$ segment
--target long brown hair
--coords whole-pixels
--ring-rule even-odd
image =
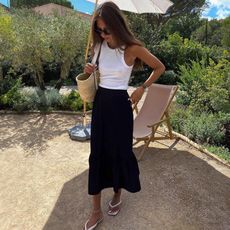
[[[103,38],[96,31],[95,33],[95,29],[97,26],[97,21],[99,18],[103,20],[108,28],[111,32],[117,45],[117,48],[122,49],[122,46],[128,47],[132,45],[137,45],[142,46],[142,43],[137,39],[135,37],[129,28],[126,22],[125,17],[117,5],[112,2],[106,2],[100,5],[99,5],[97,9],[94,17],[92,23],[92,30],[93,46],[94,48],[97,44],[102,42]],[[135,60],[134,68],[139,68],[142,66],[142,62],[139,58]]]

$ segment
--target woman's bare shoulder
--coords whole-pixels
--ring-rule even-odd
[[[129,45],[131,46],[127,47],[127,52],[131,55],[136,57],[140,55],[139,54],[147,50],[146,49],[146,48],[140,45]]]

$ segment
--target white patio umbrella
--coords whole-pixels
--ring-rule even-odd
[[[111,0],[122,10],[137,13],[153,13],[162,14],[166,13],[167,9],[174,4],[171,1],[167,0]],[[86,124],[86,103],[84,100],[83,106],[84,104],[83,113],[83,123],[82,125],[78,125],[69,130],[70,137],[73,139],[77,140],[81,140],[81,141],[89,139],[91,135],[91,131],[90,127],[91,126]],[[95,7],[94,11],[93,16],[94,17],[96,11],[97,5],[108,1],[110,0],[87,0],[87,1],[95,3]],[[88,42],[85,54],[85,63],[86,63],[88,55],[90,43],[91,41],[91,30],[88,38]]]
[[[122,10],[137,13],[157,13],[162,14],[166,13],[167,9],[174,4],[171,1],[167,0],[111,0]],[[97,4],[101,4],[108,1],[109,0],[87,0],[87,1],[96,3]]]

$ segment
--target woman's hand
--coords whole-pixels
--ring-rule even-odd
[[[144,88],[143,87],[139,87],[131,94],[130,99],[132,103],[133,104],[134,104],[139,101],[142,97],[144,92]]]
[[[96,65],[91,63],[87,63],[85,66],[84,71],[84,73],[92,74],[95,70],[96,69]]]

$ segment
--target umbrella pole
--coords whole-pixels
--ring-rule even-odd
[[[91,40],[92,32],[92,27],[91,25],[89,36],[88,34],[88,39],[85,55],[85,65],[87,63],[89,48]],[[96,1],[93,14],[91,22],[91,23],[94,21],[92,21],[96,13],[97,3],[98,5],[98,0],[96,0]]]
[[[83,101],[83,126],[85,127],[87,122],[86,121],[86,103],[87,102]]]
[[[88,56],[90,44],[91,43],[92,29],[92,25],[90,28],[90,32],[88,36],[87,47],[86,46],[85,59],[85,65],[87,62]],[[86,125],[86,103],[87,102],[83,101],[83,124],[85,128]],[[92,19],[93,21],[93,19],[95,15],[97,6],[98,0],[96,0],[95,7],[94,6],[94,11]],[[92,23],[92,21],[90,22]]]

